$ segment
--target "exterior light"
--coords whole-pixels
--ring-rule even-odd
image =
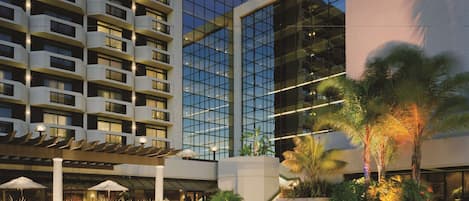
[[[27,109],[25,112],[26,115],[30,115],[30,110]]]
[[[213,146],[209,149],[212,151],[213,155],[213,160],[216,160],[216,153],[218,149],[218,147],[217,146]]]
[[[31,8],[31,4],[28,0],[26,3],[26,8],[29,8],[27,9]]]
[[[40,133],[39,134],[42,138],[42,133],[46,131],[46,126],[44,124],[40,124],[36,126],[36,131]]]
[[[147,139],[144,137],[140,137],[139,140],[140,145],[143,146],[144,146],[145,143],[146,145]]]
[[[27,74],[25,78],[27,82],[28,80],[28,83],[31,79],[31,75]]]

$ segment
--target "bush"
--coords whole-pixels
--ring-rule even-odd
[[[331,201],[366,201],[366,188],[364,180],[364,178],[360,178],[362,179],[357,179],[349,181],[345,181],[341,183],[334,186],[332,192],[331,197]]]
[[[240,195],[235,193],[232,191],[218,191],[217,193],[213,195],[210,199],[210,201],[243,201],[243,199]]]
[[[302,181],[296,186],[291,189],[286,191],[284,195],[288,198],[298,198],[317,197],[328,197],[331,195],[332,189],[332,185],[325,181]]]
[[[432,190],[426,186],[421,184],[422,185],[418,185],[414,180],[406,180],[402,183],[403,195],[403,200],[408,201],[426,201],[431,200],[432,194]]]
[[[404,180],[399,176],[394,176],[386,180],[383,180],[379,183],[370,185],[368,192],[367,191],[369,200],[378,201],[430,201],[432,196],[432,191],[423,184],[419,185],[413,180]]]

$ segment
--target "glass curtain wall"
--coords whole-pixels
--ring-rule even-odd
[[[198,154],[197,158],[202,159],[213,160],[213,154],[210,148],[217,146],[216,159],[225,158],[233,155],[233,92],[232,27],[232,12],[233,8],[245,1],[243,0],[183,0],[183,7],[183,129],[183,148],[192,150]]]
[[[258,10],[253,13],[242,18],[242,85],[242,98],[243,104],[242,115],[243,133],[255,133],[257,129],[262,137],[264,136],[270,139],[274,138],[275,126],[275,121],[273,117],[274,113],[274,95],[271,93],[274,89],[274,61],[275,57],[274,50],[274,23],[273,16],[274,6],[271,5]],[[252,145],[252,139],[243,139],[243,144],[247,143]],[[274,146],[271,150],[274,151]]]

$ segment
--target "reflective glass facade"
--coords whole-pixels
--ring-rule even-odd
[[[274,27],[275,71],[274,75],[275,85],[274,93],[275,111],[275,138],[288,138],[275,141],[276,155],[282,159],[282,152],[293,149],[293,143],[290,136],[301,134],[310,134],[314,123],[311,117],[313,113],[312,107],[328,101],[323,97],[318,96],[314,90],[321,79],[328,76],[342,74],[345,70],[345,0],[282,0],[274,5]]]
[[[183,121],[183,148],[195,151],[200,159],[214,159],[210,147],[216,146],[218,149],[216,153],[216,159],[229,157],[233,155],[233,80],[232,41],[232,9],[245,0],[183,0],[183,7]]]
[[[274,6],[270,5],[242,18],[242,95],[242,117],[243,133],[254,133],[256,129],[259,129],[261,135],[265,135],[270,139],[274,137],[275,127],[275,122],[273,117],[274,113],[274,95],[270,92],[274,90],[274,61],[275,57],[274,50],[274,25],[273,16]]]

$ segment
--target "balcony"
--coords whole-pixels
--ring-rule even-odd
[[[36,106],[40,106],[48,108],[58,108],[69,111],[73,111],[80,112],[84,111],[85,107],[85,100],[84,96],[80,93],[52,88],[42,86],[38,87],[30,87],[30,104]]]
[[[160,148],[166,149],[164,148],[170,148],[170,140],[166,138],[162,138],[150,136],[138,136],[137,139],[140,140],[140,138],[144,138],[146,139],[144,144],[146,145],[144,146],[150,146]]]
[[[0,1],[0,26],[7,28],[25,32],[27,29],[27,17],[25,11],[21,8],[17,6],[7,3]]]
[[[98,114],[105,115],[122,119],[126,119],[129,120],[133,118],[133,108],[132,103],[128,102],[100,97],[88,97],[87,100],[87,112],[91,114]]]
[[[107,66],[100,64],[93,64],[87,66],[87,80],[105,85],[119,88],[124,89],[131,89],[133,86],[133,79],[132,72]]]
[[[135,109],[135,120],[141,122],[155,124],[165,126],[172,126],[172,122],[170,120],[170,114],[168,110],[155,108],[147,106],[136,106]]]
[[[30,63],[31,69],[35,71],[44,72],[50,74],[58,75],[72,78],[81,79],[85,76],[85,70],[83,66],[84,65],[82,60],[76,58],[50,52],[46,51],[34,51],[30,53]]]
[[[140,33],[145,34],[158,39],[165,41],[170,41],[174,38],[170,35],[170,25],[163,21],[157,20],[150,16],[136,16],[135,19],[135,29],[137,33]]]
[[[89,16],[92,16],[98,19],[109,23],[114,25],[121,26],[124,28],[132,28],[133,22],[133,13],[131,9],[111,2],[102,0],[87,0],[87,12]]]
[[[22,83],[17,81],[2,79],[0,81],[0,100],[17,103],[25,103],[25,101],[27,97],[27,93],[26,86]]]
[[[85,1],[87,0],[38,0],[42,2],[47,3],[56,7],[58,7],[71,11],[76,12],[80,12],[78,13],[83,14],[85,9]]]
[[[85,32],[82,26],[78,24],[53,17],[48,15],[42,14],[40,15],[34,15],[30,17],[30,30],[31,34],[42,37],[68,44],[83,47],[85,39]]]
[[[0,117],[0,136],[5,135],[13,131],[16,131],[16,136],[21,136],[25,135],[28,131],[28,124],[24,121],[19,119],[4,117]]]
[[[82,127],[66,125],[51,124],[41,123],[31,123],[30,126],[30,130],[32,133],[34,137],[39,136],[39,132],[36,131],[37,126],[40,125],[44,125],[46,129],[42,134],[47,136],[47,138],[57,137],[65,140],[70,138],[73,137],[77,140],[85,139],[86,138],[84,129]]]
[[[109,131],[95,130],[87,130],[87,135],[86,133],[87,138],[86,139],[88,142],[97,141],[100,143],[104,143],[105,142],[112,143],[107,140],[107,139],[109,135],[114,136],[121,136],[122,138],[120,143],[116,143],[119,144],[125,145],[128,144],[133,144],[132,138],[132,134],[128,133],[118,132]]]
[[[164,80],[161,80],[154,78],[146,76],[137,76],[135,79],[135,89],[136,91],[154,95],[163,97],[168,98],[172,97],[170,89],[170,85],[168,81]]]
[[[137,46],[135,49],[135,58],[137,62],[153,66],[157,66],[161,68],[169,70],[169,69],[174,68],[173,67],[170,61],[170,55],[168,52],[155,48],[148,46]]]
[[[87,45],[89,49],[101,52],[109,55],[114,56],[125,59],[130,59],[133,55],[133,46],[132,41],[127,39],[118,37],[108,34],[101,32],[87,32]]]
[[[172,0],[136,0],[136,2],[152,8],[163,12],[168,13],[172,12],[173,9],[172,8],[170,4],[170,1]]]
[[[12,66],[21,67],[19,68],[24,68],[26,67],[27,59],[27,54],[26,50],[23,46],[13,43],[1,40],[0,41],[0,63],[6,64]]]

